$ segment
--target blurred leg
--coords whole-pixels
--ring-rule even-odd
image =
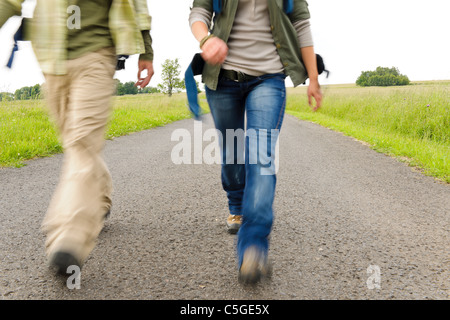
[[[111,198],[112,186],[111,177],[103,158],[104,136],[109,118],[111,98],[114,88],[113,78],[115,67],[115,55],[113,49],[104,49],[97,52],[87,54],[80,58],[68,61],[68,75],[64,76],[66,80],[61,82],[59,77],[46,75],[49,107],[59,126],[65,154],[63,169],[59,184],[56,190],[43,223],[43,229],[47,235],[46,247],[48,256],[60,250],[74,255],[82,264],[93,248],[98,235],[102,229],[104,216],[111,206]],[[62,86],[65,90],[59,91]]]
[[[265,255],[267,255],[270,234],[273,222],[273,205],[276,184],[275,159],[275,149],[279,131],[281,127],[284,115],[286,98],[284,75],[266,76],[252,88],[246,100],[247,123],[246,160],[246,182],[243,200],[243,223],[238,234],[238,250],[239,266],[241,265],[245,250],[253,245]]]
[[[221,176],[223,189],[226,191],[229,205],[229,210],[231,215],[242,215],[242,200],[245,184],[245,164],[243,159],[244,153],[244,136],[245,112],[244,105],[245,101],[241,93],[239,84],[229,80],[221,80],[216,91],[206,88],[207,97],[216,128],[221,134],[223,139],[220,148],[222,152],[222,165]],[[238,134],[242,131],[242,135]],[[235,132],[237,134],[235,140]]]

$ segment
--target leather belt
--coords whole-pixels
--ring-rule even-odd
[[[220,77],[224,77],[231,80],[239,82],[245,82],[253,80],[259,77],[256,76],[253,76],[246,74],[242,72],[239,72],[232,70],[221,69],[220,76]]]

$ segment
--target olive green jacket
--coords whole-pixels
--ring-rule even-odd
[[[24,33],[25,40],[31,40],[35,54],[40,64],[42,71],[49,74],[62,75],[66,73],[67,45],[67,38],[68,0],[38,0],[34,12],[34,16],[29,21]],[[149,54],[149,59],[153,59],[153,51],[151,45],[146,46],[141,31],[151,30],[151,17],[148,12],[147,0],[113,0],[109,15],[109,25],[116,50],[117,55]],[[0,28],[10,16],[21,14],[21,6],[24,0],[0,0]]]
[[[294,0],[294,10],[289,16],[285,14],[283,6],[283,0],[267,0],[273,37],[275,43],[281,60],[285,68],[285,72],[291,79],[294,85],[297,86],[305,82],[308,76],[305,67],[302,62],[300,46],[298,42],[298,38],[293,23],[310,18],[307,1],[303,0]],[[230,35],[236,14],[239,0],[225,0],[222,11],[214,23],[212,33],[227,43]],[[204,83],[212,90],[216,90],[221,66],[216,66],[205,64],[202,75]],[[213,0],[194,0],[193,7],[201,7],[213,13]]]

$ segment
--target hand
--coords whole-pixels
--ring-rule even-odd
[[[228,52],[228,47],[224,41],[217,37],[212,37],[205,42],[202,47],[202,56],[205,61],[206,62],[212,65],[218,65],[223,64],[227,56]]]
[[[138,73],[137,78],[138,76],[138,80],[135,84],[135,87],[139,87],[142,88],[146,87],[149,83],[154,73],[153,65],[153,61],[143,60],[139,60],[138,63]],[[147,76],[144,78],[141,77],[141,73],[145,70],[147,71]]]
[[[310,83],[307,90],[308,100],[309,105],[313,110],[314,112],[318,110],[321,106],[322,102],[322,94],[319,83],[317,80],[310,80]],[[316,104],[314,107],[313,103],[312,98],[314,98]]]

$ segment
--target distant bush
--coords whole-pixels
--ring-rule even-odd
[[[402,75],[397,68],[393,67],[391,68],[377,67],[376,71],[363,71],[357,80],[356,84],[363,87],[370,86],[380,86],[384,87],[389,86],[399,86],[406,85],[410,84],[410,80],[406,75]]]
[[[14,94],[7,92],[0,92],[0,101],[10,101],[14,100]]]
[[[121,83],[120,80],[116,79],[116,96],[131,95],[140,94],[144,94],[159,93],[159,89],[152,87],[147,87],[140,89],[136,87],[134,82],[130,81],[125,83]]]

